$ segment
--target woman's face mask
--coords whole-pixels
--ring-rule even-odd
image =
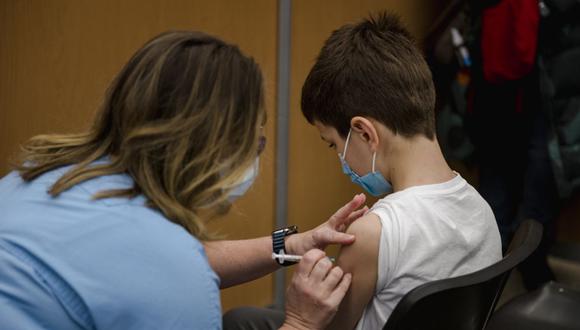
[[[263,134],[259,137],[257,154],[258,154],[254,163],[245,173],[243,178],[241,182],[236,185],[230,192],[228,196],[230,203],[232,203],[236,200],[244,195],[249,189],[253,184],[258,175],[259,171],[259,157],[265,149],[266,145],[266,138]]]
[[[372,168],[371,172],[361,177],[354,172],[346,162],[346,154],[349,141],[350,140],[351,130],[349,130],[343,152],[338,154],[342,165],[343,172],[351,178],[351,181],[363,187],[368,193],[376,197],[392,192],[392,185],[384,178],[380,172],[375,171],[376,151],[373,153],[372,162]]]
[[[228,200],[232,203],[246,193],[255,181],[259,171],[259,157],[256,157],[254,164],[246,171],[243,178],[241,182],[236,185],[230,192],[228,196]]]

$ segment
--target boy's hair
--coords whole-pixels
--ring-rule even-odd
[[[302,88],[302,112],[311,125],[315,120],[335,128],[342,137],[346,137],[350,127],[350,120],[355,116],[370,117],[380,122],[397,134],[407,137],[423,135],[430,139],[435,138],[435,121],[434,116],[435,92],[430,70],[408,31],[402,25],[398,16],[384,12],[376,16],[372,16],[355,25],[345,25],[334,31],[324,45]]]

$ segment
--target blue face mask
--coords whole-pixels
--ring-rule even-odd
[[[228,196],[229,203],[235,202],[234,201],[241,197],[247,192],[254,182],[258,174],[259,170],[259,157],[257,157],[254,163],[245,173],[242,181],[235,186],[230,192]]]
[[[373,153],[372,164],[372,171],[362,177],[358,175],[350,168],[345,159],[348,145],[350,139],[351,131],[349,130],[345,144],[344,150],[342,154],[339,153],[339,157],[342,165],[343,172],[350,177],[352,181],[362,187],[370,194],[376,197],[392,192],[392,185],[384,178],[380,172],[375,171],[376,152]]]

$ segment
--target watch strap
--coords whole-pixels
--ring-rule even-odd
[[[285,228],[279,229],[272,232],[272,237],[273,253],[282,254],[286,253],[285,241],[285,237],[297,233],[297,226],[291,226]],[[282,261],[276,257],[276,261],[283,266],[287,266],[297,263],[295,262],[286,260]]]

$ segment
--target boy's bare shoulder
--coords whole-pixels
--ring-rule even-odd
[[[380,231],[382,226],[379,218],[375,213],[370,212],[365,215],[352,223],[348,228],[346,232],[355,236],[360,235],[370,235],[379,234],[380,236]]]
[[[340,253],[339,261],[339,265],[347,271],[355,271],[356,268],[368,266],[367,262],[361,262],[361,260],[373,260],[378,254],[380,236],[382,227],[378,216],[372,213],[367,213],[366,215],[355,221],[351,224],[346,232],[355,236],[355,242],[348,246],[343,246]]]

